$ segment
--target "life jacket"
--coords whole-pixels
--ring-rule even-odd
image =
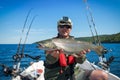
[[[60,51],[59,56],[59,58],[57,62],[53,64],[50,64],[44,63],[46,69],[47,68],[49,71],[51,69],[52,72],[52,69],[56,69],[56,67],[59,67],[58,73],[56,75],[57,75],[56,78],[58,79],[52,79],[55,80],[66,80],[70,79],[71,80],[75,80],[72,78],[74,78],[73,74],[74,76],[74,68],[76,63],[75,60],[74,56],[71,55],[67,56],[66,57],[66,53],[65,55],[63,51]],[[49,76],[49,73],[48,76],[45,74],[46,78],[45,76],[46,80]],[[52,74],[54,75],[56,74]],[[55,78],[54,76],[53,78]]]
[[[61,52],[60,50],[59,57],[59,63],[61,67],[66,67],[66,66],[74,63],[75,61],[75,57],[71,55],[67,57],[67,60],[65,55],[62,50]]]

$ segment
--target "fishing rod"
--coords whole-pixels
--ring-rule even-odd
[[[96,25],[95,25],[93,16],[89,6],[87,2],[87,0],[83,0],[86,6],[86,11],[87,9],[86,13],[87,19],[89,26],[90,29],[93,37],[96,45],[101,46],[101,42],[98,35],[96,28]],[[111,56],[107,62],[105,55],[103,54],[108,52],[108,50],[103,47],[103,52],[102,50],[103,55],[101,56],[99,56],[100,63],[99,61],[100,65],[101,63],[102,68],[109,71],[109,67],[110,63],[114,60],[114,56]],[[95,38],[91,27],[93,26],[96,36],[96,38]],[[92,25],[91,25],[89,21],[90,21],[88,15],[89,13],[90,17]],[[88,14],[87,15],[87,13],[88,13]],[[104,65],[103,66],[103,64],[104,64]]]
[[[32,25],[34,20],[35,19],[37,15],[35,15],[32,19],[32,20],[29,26],[28,31],[26,34],[25,40],[22,48],[21,54],[23,55],[24,54],[24,50],[27,39]]]
[[[32,7],[28,12],[23,25],[22,32],[19,43],[17,49],[17,51],[15,55],[13,55],[13,60],[14,58],[15,62],[21,60],[19,59],[23,56],[20,55],[20,50],[22,38],[22,36],[24,32],[28,19],[30,14],[32,10]]]
[[[87,0],[84,0],[84,2],[86,6],[86,11],[87,9],[86,13],[87,18],[90,29],[91,29],[92,35],[95,41],[95,44],[99,46],[102,46],[101,43],[100,39],[97,32],[96,25],[95,25],[93,16],[89,6],[87,2]],[[94,36],[93,31],[92,31],[90,22],[89,21],[88,15],[89,13],[91,21],[91,22],[93,26],[96,36],[96,39]],[[109,51],[103,47],[103,52],[101,53],[107,53]],[[103,57],[104,57],[104,56],[103,55]],[[88,14],[87,13],[88,12]]]
[[[16,61],[20,62],[21,58],[24,57],[24,50],[25,46],[29,33],[30,30],[33,22],[36,16],[35,15],[32,19],[32,20],[30,24],[27,32],[26,35],[24,43],[22,46],[21,53],[14,55],[13,54],[13,59]]]
[[[24,32],[24,30],[26,26],[26,24],[28,20],[28,18],[32,10],[31,8],[30,10],[29,10],[27,15],[22,29],[22,33],[20,39],[17,49],[17,53],[16,54],[20,53],[20,47],[22,39],[22,36]]]
[[[22,39],[22,36],[24,32],[24,30],[26,26],[27,21],[32,9],[31,8],[28,12],[28,13],[24,22],[23,29],[22,27],[22,32],[19,43],[17,47],[16,55],[13,55],[13,58],[16,62],[19,58],[20,60],[20,54],[19,56],[20,52],[20,48]],[[8,75],[11,75],[12,74],[12,70],[14,70],[9,68],[11,67],[9,67],[4,64],[0,64],[1,67],[2,65],[4,73]],[[19,62],[16,66],[16,63],[13,67],[16,69],[20,68],[18,67],[20,64]]]
[[[86,6],[86,9],[89,14],[90,15],[92,24],[96,34],[96,37],[98,38],[94,39],[96,43],[95,44],[100,46],[101,45],[101,41],[100,40],[96,29],[96,25],[95,25],[93,16],[89,6],[87,2],[87,0],[83,0]],[[87,15],[87,19],[89,22],[88,14],[85,15]],[[89,26],[90,27],[91,29],[91,26]],[[88,24],[90,25],[90,23]],[[92,35],[93,37],[93,34]]]
[[[31,58],[38,61],[39,60],[41,56],[39,56],[33,57],[27,54],[24,54],[24,50],[27,39],[32,25],[34,20],[36,17],[35,15],[32,19],[31,23],[30,23],[28,31],[27,31],[24,43],[22,47],[21,53],[20,54],[20,49],[22,38],[22,36],[20,37],[20,41],[18,45],[17,52],[14,56],[13,54],[13,60],[14,58],[15,62],[13,66],[13,68],[11,68],[3,64],[0,64],[0,66],[4,67],[3,68],[4,73],[7,75],[12,75],[13,77],[19,75],[21,71],[20,70],[20,63],[21,65],[20,61],[21,63],[21,58],[25,57],[23,56]],[[24,33],[24,30],[26,26],[26,24],[28,20],[28,18],[30,14],[32,9],[30,9],[26,17],[22,31],[22,35]],[[15,72],[14,73],[14,71],[15,71]]]
[[[87,14],[86,12],[87,19],[89,26],[92,36],[94,43],[97,44],[96,39],[93,32],[91,27],[92,27],[89,21],[89,19]]]
[[[32,19],[32,20],[28,28],[28,30],[26,34],[25,41],[24,39],[24,44],[22,46],[21,53],[14,55],[13,56],[14,61],[15,59],[15,64],[13,65],[13,69],[17,72],[15,73],[13,74],[15,75],[19,75],[20,71],[21,58],[22,59],[24,57],[30,57],[30,58],[38,60],[40,57],[36,56],[38,57],[33,57],[29,55],[25,54],[24,55],[24,50],[27,39],[32,25],[34,20],[36,17],[35,15]],[[26,18],[25,25],[26,23],[28,18]]]

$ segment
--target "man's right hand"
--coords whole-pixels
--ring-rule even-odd
[[[79,54],[75,54],[72,56],[75,56],[75,59],[77,63],[83,63],[86,58],[86,55],[85,54],[91,51],[89,50],[91,49],[86,49],[88,50],[84,50],[78,53]]]
[[[59,51],[61,51],[57,49],[55,50],[48,50],[46,51],[46,55],[50,55],[54,57],[54,58],[58,58],[59,56]]]

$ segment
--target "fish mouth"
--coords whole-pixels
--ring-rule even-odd
[[[44,48],[45,46],[43,44],[39,43],[38,46],[38,48]]]

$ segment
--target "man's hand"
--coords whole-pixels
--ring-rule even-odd
[[[75,56],[75,59],[77,63],[83,63],[86,58],[85,54],[91,51],[89,50],[91,49],[86,49],[88,50],[84,50],[78,53],[79,54],[72,55]]]
[[[85,55],[86,53],[90,52],[90,49],[88,49],[86,50],[80,51],[79,53],[72,55],[76,57],[81,57]]]
[[[55,50],[48,50],[46,51],[46,55],[48,55],[48,54],[54,57],[54,58],[58,58],[59,56],[59,51],[61,51],[57,49]]]

